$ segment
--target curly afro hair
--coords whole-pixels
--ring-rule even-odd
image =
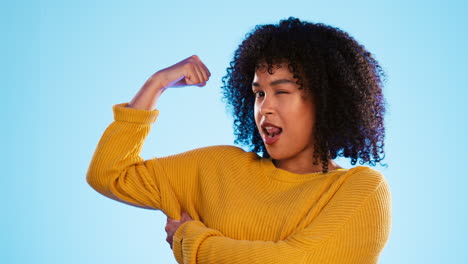
[[[234,115],[234,125],[235,143],[247,146],[252,151],[266,158],[270,157],[257,129],[254,117],[254,107],[255,97],[252,91],[252,83],[254,74],[260,63],[267,63],[269,72],[282,61],[287,61],[289,68],[301,89],[311,93],[317,109],[314,135],[315,139],[314,150],[314,165],[318,165],[318,159],[322,164],[322,173],[328,172],[328,160],[340,157],[351,158],[351,164],[355,165],[358,160],[360,164],[368,163],[373,166],[384,158],[384,125],[385,103],[382,91],[385,74],[373,55],[348,34],[340,29],[320,23],[310,23],[291,17],[274,25],[259,25],[252,30],[234,53],[234,57],[227,69],[227,75],[222,78],[223,84],[222,90],[223,98]]]

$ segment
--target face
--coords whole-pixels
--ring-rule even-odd
[[[265,67],[260,67],[255,73],[252,88],[256,98],[254,107],[256,124],[268,152],[272,159],[279,161],[296,161],[313,159],[313,132],[315,121],[315,107],[311,100],[299,86],[285,63],[279,68],[273,66],[273,74],[268,73]]]

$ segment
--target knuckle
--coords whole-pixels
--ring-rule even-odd
[[[195,66],[193,62],[193,61],[190,62],[186,64],[186,69],[191,72],[195,71]]]

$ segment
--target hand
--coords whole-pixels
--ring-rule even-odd
[[[160,83],[161,87],[164,87],[164,89],[171,87],[181,87],[185,86],[194,85],[201,87],[205,86],[206,83],[211,75],[210,71],[208,69],[198,56],[194,55],[181,61],[176,64],[169,67],[161,70],[156,73],[151,77],[157,79]]]
[[[167,220],[167,225],[166,223],[165,231],[167,232],[167,236],[166,240],[169,244],[172,250],[173,237],[179,227],[179,226],[188,221],[194,220],[189,216],[189,214],[185,212],[182,212],[182,219],[180,220],[175,220],[168,217]]]
[[[196,85],[200,87],[205,86],[206,83],[211,75],[208,69],[196,54],[190,57],[183,60],[178,63],[154,73],[145,83],[129,104],[127,107],[146,110],[153,110],[162,93],[169,87],[181,87],[191,85]]]

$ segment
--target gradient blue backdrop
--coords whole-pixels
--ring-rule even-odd
[[[340,27],[351,34],[374,54],[389,76],[384,92],[388,103],[386,146],[388,168],[376,166],[385,175],[390,185],[393,198],[393,221],[391,237],[381,256],[380,263],[466,263],[467,184],[464,151],[467,147],[466,101],[467,23],[467,6],[461,1],[377,1],[367,0],[345,1],[181,1],[12,1],[3,3],[0,15],[2,33],[1,50],[2,54],[1,75],[4,108],[2,136],[3,140],[1,190],[2,205],[0,263],[176,263],[165,240],[165,216],[160,212],[134,208],[103,197],[88,186],[85,177],[89,162],[100,137],[112,120],[112,105],[129,101],[152,73],[194,54],[199,55],[213,73],[206,88],[191,87],[166,91],[158,106],[161,114],[146,142],[142,155],[145,159],[177,153],[197,147],[218,144],[233,144],[231,121],[220,99],[221,79],[237,45],[255,24],[272,23],[290,16]],[[350,168],[349,160],[339,160],[342,166]]]

